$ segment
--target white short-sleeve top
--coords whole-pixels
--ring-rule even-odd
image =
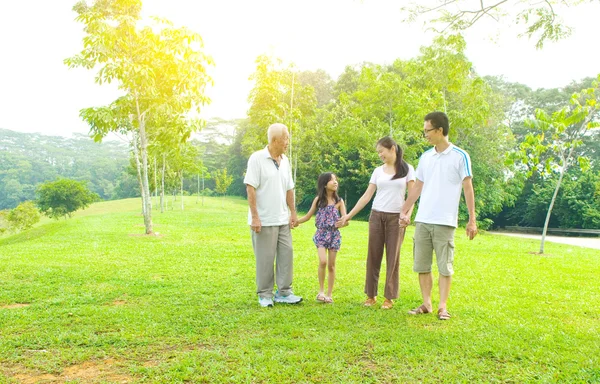
[[[372,209],[377,211],[391,213],[400,213],[405,200],[407,185],[409,181],[415,181],[415,171],[412,165],[408,164],[409,169],[407,175],[404,177],[392,180],[393,174],[388,174],[383,171],[383,165],[374,170],[370,180],[370,184],[375,184],[377,188],[374,200],[372,205]]]

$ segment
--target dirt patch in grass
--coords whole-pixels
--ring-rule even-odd
[[[552,257],[553,255],[545,253],[535,252],[532,251],[527,253],[529,254],[545,257]]]
[[[27,303],[14,303],[16,304],[12,304],[0,306],[0,309],[13,309],[27,307],[31,305]]]
[[[126,300],[114,300],[112,304],[114,306],[122,306],[128,303],[127,302]]]
[[[12,375],[13,379],[20,383],[26,384],[41,383],[63,383],[67,381],[75,381],[89,383],[109,382],[122,383],[129,383],[133,381],[132,377],[118,372],[115,366],[116,360],[109,360],[85,362],[84,363],[70,366],[64,369],[61,374],[56,375],[52,374],[48,374],[24,373],[21,369],[19,373]]]

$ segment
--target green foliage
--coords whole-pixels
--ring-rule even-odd
[[[41,212],[50,217],[56,219],[67,216],[71,217],[72,213],[80,209],[86,208],[93,202],[98,200],[98,196],[90,191],[87,187],[84,182],[67,179],[59,179],[59,180],[42,184],[36,191],[38,198],[36,202]]]
[[[127,148],[119,142],[112,140],[101,143],[94,143],[87,135],[75,134],[69,138],[43,135],[38,133],[23,133],[0,129],[0,209],[16,207],[21,202],[35,199],[35,190],[41,183],[61,177],[88,182],[89,188],[103,199],[115,199],[135,196],[135,192],[117,190],[118,185],[125,182],[123,172],[127,164]]]
[[[401,252],[400,275],[401,294],[391,311],[362,307],[368,223],[354,222],[343,230],[342,250],[338,254],[333,306],[313,301],[318,289],[316,250],[312,241],[315,226],[309,222],[294,230],[294,292],[305,299],[300,305],[259,308],[255,292],[255,265],[247,221],[247,202],[241,199],[205,198],[205,206],[194,205],[195,197],[188,197],[186,211],[169,211],[155,217],[162,236],[130,236],[139,232],[139,199],[97,203],[69,220],[42,224],[27,232],[0,239],[0,382],[33,381],[88,382],[92,371],[96,382],[201,383],[243,382],[278,383],[463,383],[525,383],[534,382],[595,383],[600,377],[600,357],[597,352],[598,311],[589,305],[600,300],[597,277],[600,261],[600,250],[559,244],[548,244],[548,258],[527,253],[536,246],[532,240],[484,234],[469,242],[460,228],[456,236],[456,275],[448,307],[454,318],[444,323],[433,315],[411,316],[406,311],[419,305],[421,300],[417,274],[412,271],[412,225],[408,229]],[[434,309],[439,304],[433,295]]]
[[[96,0],[89,6],[84,0],[76,4],[73,9],[78,15],[76,20],[84,24],[83,50],[78,54],[64,61],[70,68],[81,67],[88,69],[99,67],[96,78],[96,83],[117,82],[118,88],[126,94],[107,106],[83,109],[79,114],[89,124],[95,140],[99,141],[111,131],[131,135],[130,142],[135,155],[136,165],[139,175],[144,221],[147,234],[152,233],[151,205],[148,171],[148,147],[155,143],[157,147],[176,148],[188,140],[192,132],[200,128],[201,122],[188,120],[185,116],[198,114],[202,106],[210,101],[204,93],[206,85],[212,82],[206,71],[206,67],[213,64],[213,60],[203,52],[203,42],[201,36],[186,28],[176,28],[168,20],[153,18],[151,22],[141,22],[142,1],[138,0]]]
[[[216,186],[215,188],[216,192],[222,195],[226,194],[227,190],[233,181],[233,177],[227,174],[227,168],[225,168],[215,172],[213,176],[215,181]]]
[[[422,134],[423,116],[434,110],[448,110],[451,123],[450,140],[468,151],[474,161],[474,183],[478,214],[483,218],[490,217],[511,201],[511,197],[505,188],[504,156],[513,143],[509,129],[502,124],[503,116],[502,110],[503,96],[472,72],[472,66],[464,54],[465,42],[459,35],[436,39],[432,45],[421,49],[421,56],[408,61],[398,60],[388,66],[365,64],[359,68],[348,68],[341,78],[348,84],[339,89],[339,100],[326,110],[321,110],[311,122],[303,125],[311,127],[302,131],[299,146],[302,152],[299,156],[297,185],[299,201],[307,205],[314,194],[314,184],[319,172],[334,171],[340,179],[340,191],[352,206],[366,189],[373,168],[381,164],[373,148],[380,137],[390,135],[403,147],[405,160],[416,167],[419,156],[429,147]],[[461,219],[467,217],[466,207],[461,207]]]
[[[569,228],[596,229],[600,228],[600,195],[597,190],[600,185],[600,172],[591,172],[581,173],[581,171],[574,170],[565,177],[557,194],[556,200],[550,217],[549,228]],[[532,179],[528,182],[514,209],[509,212],[506,225],[515,225],[535,227],[543,227],[548,210],[548,205],[556,188],[558,175],[554,175],[550,178],[541,180]]]
[[[40,218],[40,212],[32,201],[28,201],[20,204],[15,208],[10,211],[7,216],[7,220],[10,224],[10,228],[15,231],[20,231],[29,229],[35,224],[39,222]]]
[[[519,162],[527,171],[527,176],[531,177],[536,172],[543,177],[556,172],[563,174],[569,167],[576,165],[586,171],[590,166],[590,159],[578,154],[584,138],[590,130],[600,126],[597,120],[600,110],[598,102],[600,95],[600,89],[597,80],[592,88],[588,88],[572,95],[570,99],[570,105],[562,108],[551,113],[539,108],[535,111],[535,119],[526,121],[526,126],[531,129],[520,145],[519,151],[512,154],[512,159]]]
[[[7,217],[10,212],[9,210],[0,210],[0,235],[4,234],[5,233],[9,230],[10,226]]]
[[[465,41],[459,35],[436,39],[431,46],[423,47],[419,57],[409,60],[396,60],[390,65],[365,64],[348,67],[331,87],[333,99],[329,104],[321,101],[315,105],[315,84],[328,89],[327,79],[311,74],[311,83],[305,80],[307,74],[294,72],[277,60],[264,56],[258,57],[256,72],[252,75],[255,85],[249,97],[251,104],[248,123],[239,128],[233,151],[236,155],[230,165],[239,181],[235,189],[244,194],[241,184],[248,154],[265,146],[267,126],[277,121],[293,124],[290,158],[295,175],[297,204],[306,208],[314,196],[315,182],[320,172],[330,171],[336,173],[340,181],[340,194],[351,208],[367,187],[372,171],[380,162],[375,151],[375,144],[379,138],[390,135],[402,146],[405,160],[416,167],[419,156],[429,147],[422,134],[423,116],[434,110],[448,110],[452,126],[451,140],[468,151],[474,161],[474,182],[478,213],[482,219],[490,219],[506,205],[513,203],[512,190],[506,187],[505,153],[515,144],[508,126],[504,125],[504,109],[508,103],[502,93],[477,76],[465,55]],[[461,218],[466,217],[466,207],[461,207]],[[310,86],[302,87],[292,81],[296,77],[301,84]],[[294,84],[294,98],[292,101],[292,84]]]
[[[535,119],[527,121],[527,126],[532,128],[532,132],[528,134],[520,145],[520,150],[512,155],[527,172],[527,177],[531,177],[537,172],[542,178],[550,176],[554,173],[559,174],[553,186],[554,190],[551,197],[546,197],[547,208],[543,234],[539,253],[544,253],[544,246],[546,230],[551,224],[552,214],[565,174],[572,165],[578,165],[582,171],[589,169],[590,160],[582,156],[577,156],[577,150],[582,144],[585,137],[590,129],[600,127],[600,122],[597,121],[600,110],[600,74],[591,88],[585,89],[578,93],[574,93],[570,100],[571,107],[565,107],[550,114],[542,109],[537,109]],[[534,185],[532,190],[534,193],[531,197],[538,201],[541,195],[539,186]],[[591,210],[583,210],[594,221],[595,213]]]
[[[333,101],[333,87],[335,82],[333,81],[328,73],[321,69],[314,71],[302,71],[297,73],[297,79],[299,84],[303,86],[308,86],[313,88],[317,107],[321,108]]]
[[[536,39],[536,48],[541,49],[546,41],[557,41],[570,36],[572,28],[564,24],[560,18],[558,6],[568,7],[587,2],[593,2],[594,0],[547,1],[525,0],[500,1],[489,3],[459,0],[442,2],[434,1],[424,1],[414,2],[401,9],[408,13],[407,21],[412,22],[421,17],[427,17],[427,25],[439,33],[454,33],[466,30],[481,20],[489,18],[496,22],[511,15],[516,23],[524,26],[518,37],[525,36]],[[439,29],[431,27],[431,23],[440,25],[444,28]]]
[[[256,61],[257,67],[251,78],[255,84],[249,95],[250,107],[248,113],[249,125],[246,130],[242,142],[243,153],[247,156],[266,145],[267,138],[266,134],[268,126],[274,123],[279,122],[287,125],[290,132],[292,149],[298,144],[297,134],[301,134],[306,122],[315,112],[317,102],[313,85],[309,85],[309,80],[305,79],[303,85],[298,79],[291,65],[285,67],[282,61],[262,54]],[[296,154],[292,153],[290,157],[293,165]]]

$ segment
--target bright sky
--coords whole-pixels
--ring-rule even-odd
[[[294,63],[299,70],[325,69],[335,80],[345,66],[366,61],[382,64],[417,56],[420,45],[429,45],[434,34],[423,32],[422,23],[404,24],[398,0],[144,0],[144,16],[155,15],[169,19],[179,26],[184,25],[199,33],[205,41],[205,51],[215,59],[217,65],[210,70],[216,84],[207,91],[213,102],[201,113],[204,118],[220,117],[226,119],[244,117],[248,108],[247,97],[252,85],[248,78],[255,70],[254,61],[259,54],[267,53]],[[95,71],[68,68],[62,61],[82,50],[82,26],[74,21],[75,13],[71,10],[75,0],[36,0],[20,1],[0,0],[0,127],[17,131],[69,136],[72,132],[87,133],[89,128],[78,117],[81,108],[108,104],[118,96],[115,86],[99,86],[94,83]],[[535,50],[533,40],[515,38],[515,26],[502,25],[489,21],[467,33],[467,55],[480,75],[503,75],[507,80],[524,83],[533,88],[559,87],[588,76],[596,76],[600,71],[597,59],[592,57],[596,46],[597,26],[600,2],[559,10],[565,21],[575,29],[571,37],[558,43],[548,43],[541,51]]]

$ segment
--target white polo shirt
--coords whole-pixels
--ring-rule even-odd
[[[256,194],[257,210],[262,226],[275,226],[284,225],[289,223],[289,212],[286,201],[286,197],[287,191],[294,188],[294,183],[292,178],[290,162],[284,154],[278,168],[275,161],[271,156],[266,146],[264,149],[256,152],[251,155],[248,161],[247,170],[244,180],[244,184],[250,185],[256,189]],[[249,209],[248,218],[248,224],[251,225],[252,219],[251,213]]]
[[[374,200],[372,206],[372,210],[389,213],[400,213],[405,200],[407,185],[409,181],[415,181],[415,172],[413,166],[408,164],[409,171],[405,177],[392,180],[393,174],[386,174],[383,170],[383,165],[376,168],[373,173],[370,180],[370,184],[375,184],[377,188]]]
[[[414,221],[429,224],[436,224],[457,227],[458,223],[458,211],[463,179],[467,177],[472,177],[471,162],[468,153],[450,143],[449,147],[441,153],[436,152],[435,147],[422,154],[416,172],[416,178],[424,183],[420,198],[418,211]]]

